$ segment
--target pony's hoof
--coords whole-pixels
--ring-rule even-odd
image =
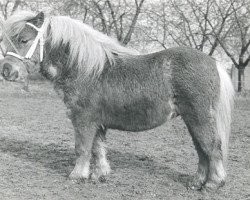
[[[195,190],[201,190],[203,185],[203,181],[197,178],[198,177],[193,177],[190,181],[189,179],[188,186],[187,185],[188,189]]]
[[[69,175],[69,179],[73,181],[74,182],[85,182],[89,177],[88,176],[84,176],[80,174],[73,172]]]
[[[110,175],[111,169],[108,163],[105,164],[107,165],[102,165],[102,167],[97,167],[91,175],[90,178],[93,180],[98,180],[100,182],[106,182],[106,177],[109,173]]]
[[[191,183],[193,184],[189,183],[188,184],[188,189],[196,191],[198,191],[202,189],[202,184],[195,184]]]
[[[90,180],[102,182],[106,182],[106,177],[103,175],[99,175],[95,173],[92,173],[90,177],[92,179]]]
[[[203,186],[202,190],[209,193],[212,192],[217,191],[217,190],[225,185],[225,181],[221,181],[220,183],[213,181],[209,181]]]

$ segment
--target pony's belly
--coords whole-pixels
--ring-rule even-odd
[[[112,129],[114,129],[124,131],[130,131],[135,132],[144,131],[152,129],[161,125],[167,121],[167,117],[156,122],[147,123],[143,122],[139,123],[114,123],[107,125],[107,128]]]
[[[105,121],[103,124],[108,128],[121,130],[128,131],[135,131],[133,132],[148,130],[156,127],[161,125],[174,116],[176,116],[176,111],[172,108],[174,108],[169,102],[166,102],[157,104],[145,107],[141,105],[136,105],[138,106],[132,108],[130,107],[126,108],[118,109],[115,111],[111,112],[105,113]]]

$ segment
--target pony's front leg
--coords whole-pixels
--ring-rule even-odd
[[[69,179],[88,179],[89,177],[89,171],[91,155],[91,151],[93,143],[93,139],[94,139],[96,132],[96,127],[95,123],[89,123],[84,116],[72,116],[72,121],[75,131],[75,144],[76,162],[75,166],[69,177],[71,178]]]
[[[106,146],[105,142],[106,128],[103,126],[99,126],[97,130],[96,136],[95,136],[92,149],[92,152],[94,159],[95,166],[94,171],[91,176],[92,179],[101,180],[101,181],[105,181],[105,176],[109,174],[111,170],[110,167],[109,163],[107,159],[106,152]]]

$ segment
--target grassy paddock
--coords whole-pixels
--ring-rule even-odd
[[[113,130],[108,132],[107,136],[108,150],[108,156],[113,171],[108,177],[106,182],[99,183],[90,181],[76,183],[68,180],[67,176],[74,167],[74,147],[73,128],[65,113],[65,108],[62,102],[54,91],[51,85],[46,82],[31,82],[29,93],[22,91],[22,85],[8,82],[4,84],[0,83],[0,157],[1,161],[0,168],[0,199],[12,200],[16,199],[31,200],[37,199],[70,200],[86,199],[101,200],[138,199],[190,200],[207,199],[222,200],[243,200],[250,199],[250,153],[250,98],[239,96],[236,100],[230,145],[228,172],[228,179],[226,185],[216,193],[210,194],[204,194],[200,192],[186,190],[186,182],[190,175],[195,172],[197,164],[197,156],[190,137],[184,124],[180,118],[171,121],[156,129],[138,133],[122,132]]]

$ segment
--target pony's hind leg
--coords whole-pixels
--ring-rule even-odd
[[[206,181],[207,180],[208,172],[208,163],[209,163],[207,155],[204,152],[200,146],[199,142],[197,142],[195,138],[193,138],[193,142],[195,146],[195,148],[198,154],[198,159],[199,159],[198,163],[198,167],[197,171],[194,175],[190,180],[188,184],[188,187],[193,190],[200,190]],[[191,135],[192,137],[192,134]]]
[[[83,116],[78,113],[77,115],[73,112],[72,111],[71,119],[74,127],[75,133],[75,144],[76,162],[75,166],[69,177],[71,179],[88,179],[89,177],[89,172],[91,155],[91,151],[93,143],[94,138],[96,133],[96,125],[92,123],[85,123],[88,121],[85,116]]]
[[[207,117],[202,119],[194,117],[194,118],[189,116],[183,115],[183,118],[186,123],[190,133],[193,139],[199,158],[198,170],[193,179],[189,182],[189,187],[193,189],[201,189],[202,187],[210,190],[216,189],[224,184],[226,175],[223,164],[223,159],[222,148],[221,144],[222,142],[217,132],[216,120],[214,116],[210,110],[206,114],[204,110],[203,115]],[[192,119],[197,119],[193,121]]]
[[[91,176],[92,179],[96,179],[103,180],[105,176],[109,174],[111,170],[110,167],[109,163],[106,156],[106,147],[105,140],[106,128],[103,126],[99,126],[97,130],[96,136],[95,136],[93,144],[92,151],[95,166],[94,167],[94,171],[92,175]]]

